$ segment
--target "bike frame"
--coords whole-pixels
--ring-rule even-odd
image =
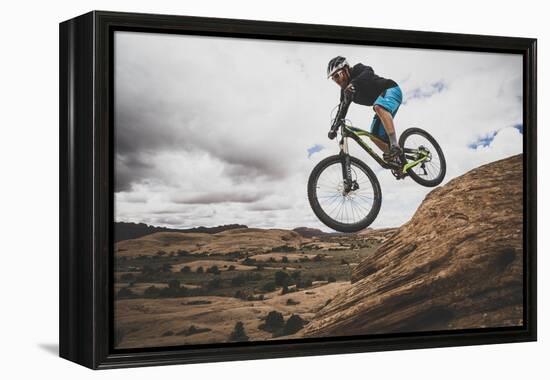
[[[410,169],[427,160],[429,156],[423,152],[415,149],[405,149],[404,154],[411,153],[417,154],[421,152],[422,156],[418,159],[408,163],[402,167],[387,162],[374,151],[362,138],[362,136],[377,140],[387,145],[387,143],[374,134],[359,128],[343,124],[341,132],[341,139],[339,143],[340,149],[344,156],[349,156],[348,143],[348,138],[351,138],[357,142],[359,146],[365,150],[380,166],[386,169],[402,170],[403,175]],[[347,168],[349,166],[349,159],[344,163]],[[349,178],[344,172],[344,178]]]

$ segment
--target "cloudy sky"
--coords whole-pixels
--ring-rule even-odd
[[[115,219],[179,228],[239,223],[261,228],[290,228],[305,226],[330,230],[316,219],[307,201],[306,186],[310,170],[323,158],[338,152],[337,143],[326,138],[330,123],[330,112],[339,101],[339,87],[326,77],[326,63],[336,55],[346,56],[352,65],[359,62],[372,66],[378,75],[394,79],[403,89],[404,101],[395,119],[397,133],[413,125],[425,128],[440,142],[448,163],[446,182],[476,166],[522,152],[522,57],[513,55],[295,42],[267,41],[127,32],[116,32],[115,37],[115,191]],[[409,220],[429,190],[409,180],[397,181],[354,144],[350,152],[365,161],[375,170],[382,187],[383,201],[379,215],[372,227],[398,226]],[[347,116],[356,126],[368,129],[373,115],[373,108],[352,104]]]

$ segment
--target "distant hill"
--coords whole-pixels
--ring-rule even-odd
[[[246,225],[234,224],[215,226],[217,227],[199,227],[187,229],[169,229],[171,228],[153,226],[141,223],[115,222],[115,242],[137,238],[158,232],[169,232],[192,233],[202,233],[213,234],[233,229],[249,228]]]
[[[296,232],[302,236],[308,238],[320,236],[326,236],[331,234],[322,231],[322,230],[314,228],[304,227],[298,227],[293,229],[294,232]]]
[[[309,242],[309,238],[304,238],[296,232],[287,230],[277,229],[242,228],[232,228],[216,233],[192,232],[188,231],[168,232],[156,232],[137,238],[120,241],[116,243],[116,249],[117,255],[131,257],[153,255],[160,251],[169,252],[179,252],[183,251],[193,254],[217,254],[246,253],[257,254],[277,251],[294,252],[305,242]]]

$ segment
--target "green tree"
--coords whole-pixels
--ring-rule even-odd
[[[125,273],[120,276],[121,281],[128,282],[130,282],[134,280],[135,278],[134,274],[132,273]]]
[[[213,289],[217,289],[221,287],[221,279],[219,278],[215,278],[208,282],[208,288]]]
[[[217,265],[214,265],[212,266],[206,270],[207,273],[211,273],[217,275],[219,275],[221,273]]]
[[[282,313],[281,313],[277,311],[270,311],[266,317],[264,326],[263,327],[264,330],[272,332],[277,330],[283,327],[284,325],[284,319]]]
[[[242,275],[239,275],[231,279],[231,282],[232,286],[242,286],[246,281],[246,276]]]
[[[244,324],[240,321],[236,323],[233,331],[230,335],[229,340],[233,342],[246,341],[250,340],[249,339],[249,338],[246,334],[244,327]]]
[[[132,290],[127,287],[123,287],[125,288],[120,288],[117,294],[118,298],[130,298],[135,296],[136,295]]]
[[[176,279],[171,279],[173,280],[168,281],[168,288],[171,289],[176,290],[180,289],[181,283],[180,285],[180,281]]]
[[[144,294],[145,297],[158,297],[161,290],[153,285],[145,289]]]
[[[305,322],[299,315],[295,314],[293,314],[287,321],[283,329],[283,335],[290,335],[295,333],[302,329],[304,326]]]
[[[274,282],[267,282],[262,288],[263,291],[267,292],[271,292],[275,290],[276,288],[276,286]]]
[[[288,273],[283,271],[276,271],[274,275],[274,281],[277,286],[284,286],[289,284],[290,277]]]

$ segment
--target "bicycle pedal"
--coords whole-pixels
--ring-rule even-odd
[[[404,179],[407,175],[407,173],[402,173],[402,171],[401,170],[397,171],[392,169],[391,172],[394,177],[398,180]]]

